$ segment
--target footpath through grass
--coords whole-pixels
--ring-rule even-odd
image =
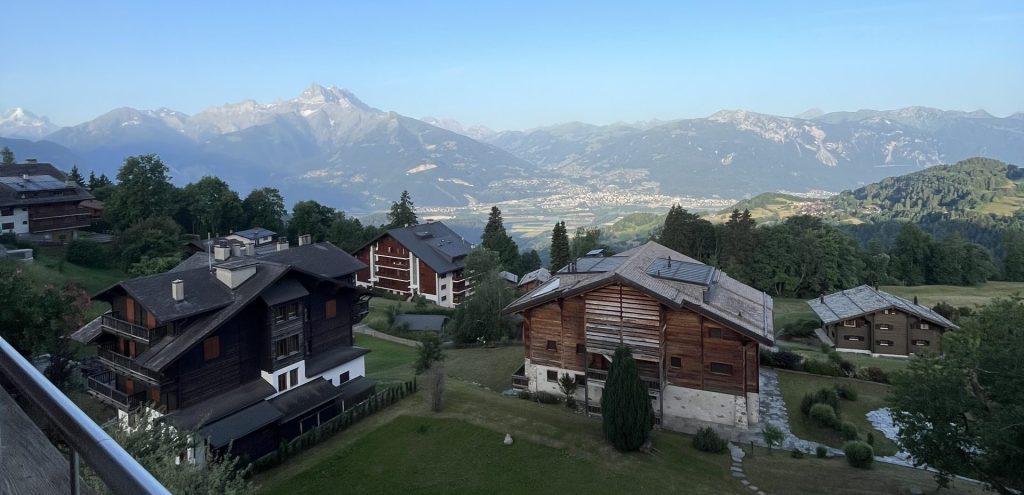
[[[857,390],[858,397],[856,401],[840,400],[840,420],[853,422],[860,430],[860,439],[864,440],[868,431],[874,435],[875,455],[891,455],[897,451],[896,445],[885,437],[881,432],[873,428],[866,417],[867,412],[885,407],[889,389],[886,385],[845,378],[831,377],[792,372],[784,370],[777,370],[780,388],[788,413],[791,431],[799,438],[814,441],[834,447],[841,448],[846,441],[836,430],[819,426],[801,412],[800,407],[804,394],[812,394],[822,388],[832,388],[839,383],[847,384]]]

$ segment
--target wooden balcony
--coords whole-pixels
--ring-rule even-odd
[[[166,327],[160,327],[156,329],[151,329],[120,319],[118,313],[108,313],[101,316],[101,328],[108,333],[127,338],[146,344],[157,341],[165,335]]]
[[[586,372],[587,381],[596,385],[603,386],[605,381],[607,380],[608,372],[607,370],[588,368]],[[641,375],[640,378],[643,383],[647,386],[649,392],[660,393],[661,389],[660,380],[655,377]]]
[[[132,377],[154,385],[159,385],[161,380],[160,374],[145,368],[140,365],[132,358],[119,354],[111,349],[101,347],[97,349],[97,356],[103,364],[107,365],[111,369],[120,374],[127,375]]]
[[[512,383],[512,388],[519,390],[527,390],[529,386],[529,379],[525,375],[525,364],[516,371],[511,375]]]
[[[89,376],[87,380],[87,385],[89,393],[103,402],[121,410],[128,411],[132,411],[145,403],[145,392],[141,392],[130,395],[116,389],[116,385],[115,374],[109,370],[95,375]]]

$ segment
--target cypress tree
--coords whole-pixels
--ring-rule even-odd
[[[642,446],[654,425],[654,412],[645,384],[641,381],[637,365],[628,348],[621,346],[616,349],[601,400],[603,429],[606,438],[616,449],[624,451],[636,450]]]
[[[551,249],[551,265],[550,270],[553,274],[570,262],[569,249],[569,240],[564,221],[555,223],[552,234]]]

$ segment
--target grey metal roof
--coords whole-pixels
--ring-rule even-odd
[[[401,314],[395,317],[393,325],[395,327],[405,326],[411,331],[422,331],[441,332],[449,317],[442,315]]]
[[[223,447],[234,441],[281,419],[284,415],[279,409],[266,401],[261,400],[255,404],[224,418],[210,424],[200,430],[199,434],[207,437],[211,446],[215,448]]]
[[[367,266],[351,255],[327,241],[323,242],[294,247],[280,251],[275,251],[264,254],[257,254],[257,258],[291,265],[300,270],[327,278],[339,278],[357,272]]]
[[[758,341],[769,345],[774,342],[773,313],[773,299],[765,293],[733,279],[723,272],[717,271],[709,286],[677,280],[669,280],[649,275],[648,268],[658,260],[670,258],[683,262],[699,264],[699,262],[652,241],[607,258],[582,258],[577,261],[577,272],[564,269],[553,275],[552,280],[538,287],[514,301],[503,310],[507,313],[518,312],[546,302],[587,292],[613,283],[623,283],[643,291],[673,309],[689,308],[730,325]],[[590,266],[590,271],[579,270],[580,261],[590,259],[612,260],[606,264]],[[603,271],[591,271],[595,268]]]
[[[710,286],[713,278],[717,272],[717,268],[701,263],[696,263],[686,262],[669,258],[659,258],[654,260],[648,265],[647,274],[658,278],[678,281],[706,286]]]
[[[272,306],[303,297],[308,295],[309,293],[303,285],[293,278],[284,278],[273,285],[259,295],[268,306]]]
[[[306,359],[305,370],[306,377],[315,376],[321,374],[325,371],[351,361],[369,353],[369,350],[361,347],[353,346],[339,346],[328,350],[318,352]]]
[[[613,271],[626,260],[620,256],[613,256],[609,257],[580,257],[558,271],[559,274],[572,272],[581,273],[600,273]]]
[[[267,400],[280,414],[280,422],[284,423],[294,420],[315,409],[329,401],[339,398],[343,395],[344,389],[339,386],[335,386],[329,381],[319,377]]]
[[[874,288],[868,285],[863,285],[855,288],[845,290],[807,301],[812,310],[817,314],[824,324],[831,324],[839,321],[851,319],[889,308],[893,308],[929,321],[941,326],[955,329],[959,327],[933,310],[903,298]]]
[[[71,339],[81,343],[90,343],[102,333],[101,323],[102,315],[95,318],[91,321],[71,334],[70,337]]]
[[[71,186],[65,185],[66,175],[51,164],[45,163],[26,163],[24,164],[6,165],[0,166],[0,205],[7,206],[57,203],[80,202],[94,198],[89,192],[76,184]],[[48,195],[33,197],[19,198],[20,193],[35,193],[43,191],[54,191],[56,190],[71,190],[67,193],[58,196]],[[28,175],[29,179],[25,180],[22,175]]]
[[[518,284],[519,277],[515,274],[507,271],[502,271],[498,273],[502,278],[509,282],[513,284]]]
[[[517,285],[522,286],[534,281],[541,283],[545,282],[551,278],[551,273],[545,268],[541,268],[524,274]]]
[[[467,241],[441,222],[430,222],[413,226],[388,230],[385,235],[389,235],[413,253],[438,274],[443,274],[462,269],[464,265],[464,258],[472,249],[472,244]],[[377,241],[379,237],[367,245]]]
[[[257,228],[253,228],[234,232],[230,235],[237,235],[248,239],[255,240],[270,236],[276,235],[276,233],[267,229]]]
[[[162,417],[169,421],[179,429],[185,431],[191,430],[203,424],[210,424],[240,410],[250,406],[276,393],[276,389],[263,378],[257,378],[225,392],[193,405],[173,411]]]
[[[231,304],[234,299],[233,291],[222,283],[204,267],[185,271],[171,272],[126,280],[110,288],[120,286],[156,318],[158,322],[163,323],[211,311]],[[184,301],[176,302],[171,296],[171,282],[179,279],[184,282]],[[248,281],[238,288],[243,290]]]

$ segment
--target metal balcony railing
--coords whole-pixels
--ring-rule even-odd
[[[101,316],[101,327],[111,333],[133,339],[140,342],[148,344],[163,337],[165,332],[165,327],[160,327],[152,330],[146,327],[129,322],[119,318],[117,313],[106,313]]]
[[[79,461],[81,457],[94,470],[112,492],[119,495],[151,494],[168,495],[171,493],[66,396],[2,338],[0,338],[0,372],[18,387],[32,404],[42,412],[53,427],[57,429],[70,447],[69,471],[70,477],[70,492],[75,495],[80,493]]]

